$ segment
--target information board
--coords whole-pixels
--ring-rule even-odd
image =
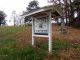
[[[48,35],[48,26],[49,28],[48,24],[49,26],[48,22],[48,18],[46,17],[42,17],[40,18],[36,18],[34,21],[34,27],[33,25],[34,29],[34,34],[41,35]]]

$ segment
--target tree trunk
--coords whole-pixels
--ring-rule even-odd
[[[61,22],[61,26],[60,31],[62,34],[66,33],[65,25],[64,18],[62,18]]]
[[[1,23],[0,21],[0,25],[1,27]]]

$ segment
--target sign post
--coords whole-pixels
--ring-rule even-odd
[[[34,47],[34,18],[32,16],[32,44]]]
[[[52,29],[51,18],[51,12],[49,12],[49,33],[48,31],[49,35],[49,53],[53,52],[52,51]]]

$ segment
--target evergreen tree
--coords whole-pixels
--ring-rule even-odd
[[[34,0],[30,2],[27,8],[27,11],[29,11],[25,13],[28,13],[34,11],[40,8],[39,5],[38,1]],[[26,17],[25,18],[25,23],[29,21],[29,23],[32,21],[30,16]]]
[[[2,23],[3,25],[5,22],[5,20],[4,20],[6,16],[6,14],[2,11],[0,11],[0,27]]]
[[[34,0],[30,2],[27,8],[28,11],[30,12],[40,8],[38,5],[39,5],[38,1]]]
[[[70,19],[71,17],[70,21],[70,25],[76,27],[80,27],[80,0],[73,0],[75,1],[71,2],[70,7],[71,5],[71,14]]]

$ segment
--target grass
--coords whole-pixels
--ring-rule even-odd
[[[74,44],[66,40],[63,41],[59,40],[53,40],[53,48],[52,48],[53,50],[51,55],[48,54],[48,42],[43,39],[43,42],[42,39],[40,39],[36,41],[36,45],[35,47],[31,46],[31,41],[30,39],[29,41],[31,33],[29,29],[31,29],[31,27],[29,26],[25,26],[27,27],[0,27],[0,60],[62,60],[60,59],[67,60],[79,60],[80,58],[80,44]],[[25,35],[26,39],[24,37]],[[26,30],[26,34],[25,32]],[[30,43],[28,42],[30,41]],[[27,36],[28,35],[30,36]]]
[[[43,60],[45,56],[45,55],[46,54],[45,51],[43,49],[38,49],[31,46],[29,45],[26,47],[25,48],[16,48],[16,46],[14,44],[16,44],[16,43],[14,43],[15,41],[12,40],[10,41],[9,40],[6,40],[6,41],[2,41],[2,44],[1,45],[3,46],[0,48],[0,60]],[[2,45],[3,44],[3,45]]]
[[[40,50],[38,52],[38,48],[36,53],[36,50],[32,47],[30,46],[23,49],[19,49],[9,48],[4,48],[0,49],[0,54],[1,52],[0,56],[0,60],[43,60],[43,59],[45,55],[45,53],[44,52]],[[41,51],[41,52],[40,53],[40,51]]]
[[[19,43],[17,36],[16,38],[16,34],[17,34],[24,31],[26,27],[0,27],[0,60],[43,60],[45,56],[45,54],[46,54],[44,50],[40,49],[37,49],[31,46],[30,44],[24,47],[22,47],[20,48],[18,44],[18,41]],[[23,44],[22,42],[22,45],[20,41],[20,43],[22,46]],[[40,53],[40,51],[41,51],[41,52]]]

